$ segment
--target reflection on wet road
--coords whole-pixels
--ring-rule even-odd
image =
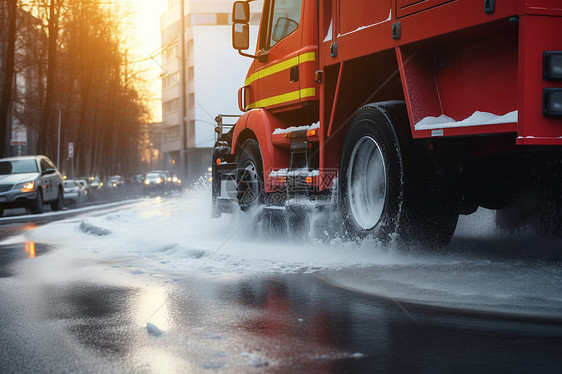
[[[562,365],[562,326],[558,324],[520,322],[507,320],[457,316],[435,311],[411,310],[406,314],[392,302],[331,288],[311,274],[294,274],[289,276],[257,277],[217,281],[212,279],[192,279],[162,284],[139,284],[135,287],[102,285],[85,282],[51,285],[35,285],[31,288],[18,286],[10,292],[3,285],[0,292],[2,299],[11,301],[0,306],[2,331],[0,343],[9,350],[3,350],[0,359],[3,368],[11,372],[71,371],[92,372],[185,372],[284,373],[288,372],[333,373],[452,371],[461,368],[467,371],[517,371],[521,369],[553,372]],[[164,332],[161,336],[151,336],[144,327],[149,320]]]
[[[0,246],[0,277],[8,277],[13,275],[12,266],[17,262],[23,259],[32,259],[47,252],[49,246],[29,241],[25,242],[16,244]]]
[[[200,218],[200,211],[188,205],[193,202],[156,200],[149,210],[141,206],[94,217],[76,218],[33,229],[14,226],[0,243],[0,372],[37,373],[47,372],[282,373],[449,372],[557,372],[562,365],[562,306],[559,244],[540,241],[455,238],[445,253],[431,255],[393,252],[369,243],[298,243],[280,239],[262,240],[246,232],[237,236]],[[546,248],[530,255],[532,246]]]

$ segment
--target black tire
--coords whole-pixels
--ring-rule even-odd
[[[59,211],[63,209],[64,203],[64,197],[63,192],[61,188],[58,189],[57,199],[50,204],[52,212],[53,211]]]
[[[43,201],[42,190],[38,188],[37,192],[37,196],[35,200],[32,204],[30,208],[31,213],[34,214],[39,214],[43,213],[44,209],[44,205]]]
[[[369,105],[360,109],[355,115],[347,132],[342,149],[338,179],[339,204],[344,221],[345,229],[351,236],[372,234],[381,239],[387,239],[391,233],[396,232],[400,219],[400,199],[402,187],[402,162],[400,158],[398,138],[386,114],[378,106]],[[373,170],[377,168],[377,175],[358,174],[362,171]],[[363,199],[358,195],[363,194]]]
[[[243,143],[238,161],[237,174],[237,198],[240,208],[245,211],[264,203],[265,194],[264,189],[263,165],[259,145],[254,139],[248,139]]]
[[[458,189],[453,183],[448,183],[447,178],[438,176],[435,164],[429,160],[421,143],[413,141],[410,134],[405,105],[401,101],[366,105],[356,113],[347,132],[342,149],[338,180],[339,204],[344,221],[346,231],[352,236],[372,235],[385,242],[396,237],[401,244],[414,242],[433,247],[443,246],[449,242],[456,227],[459,206]]]

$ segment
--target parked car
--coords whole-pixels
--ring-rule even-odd
[[[4,209],[11,208],[24,207],[29,208],[33,214],[43,213],[44,203],[50,203],[52,210],[61,210],[63,206],[64,193],[63,186],[63,177],[54,164],[47,157],[38,155],[39,156],[23,156],[6,158],[0,159],[0,214],[3,214]]]
[[[80,180],[64,180],[64,198],[65,202],[72,203],[76,205],[82,204],[87,200],[88,196],[88,191],[84,181]]]

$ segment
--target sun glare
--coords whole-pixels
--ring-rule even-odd
[[[161,70],[160,65],[160,16],[166,9],[167,0],[123,0],[122,5],[127,5],[127,21],[131,26],[132,33],[130,42],[129,51],[135,61],[139,61],[133,68],[140,71],[145,71],[144,76],[150,91],[150,107],[153,114],[153,121],[161,121],[161,87],[160,76]]]

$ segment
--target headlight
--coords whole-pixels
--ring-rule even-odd
[[[15,187],[15,189],[20,189],[20,191],[25,193],[28,192],[33,192],[34,190],[34,182],[32,181],[30,182],[26,182],[17,184]]]

